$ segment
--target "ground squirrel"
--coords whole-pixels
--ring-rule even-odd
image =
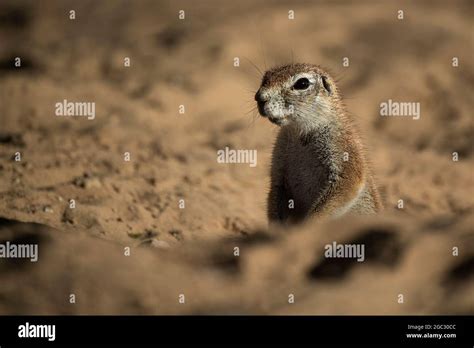
[[[364,154],[362,143],[356,130],[345,110],[335,82],[326,71],[317,66],[309,64],[293,64],[275,68],[266,72],[263,77],[260,87],[255,96],[260,114],[281,127],[273,151],[271,174],[271,184],[268,200],[268,217],[270,222],[291,223],[299,222],[310,217],[336,217],[347,213],[368,214],[376,212],[382,208],[380,199]]]

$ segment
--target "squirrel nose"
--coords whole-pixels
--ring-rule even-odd
[[[259,89],[255,95],[255,101],[257,101],[259,103],[263,103],[267,100],[264,99],[260,90]]]
[[[257,103],[257,105],[260,115],[266,117],[265,108],[266,101],[267,101],[263,96],[260,89],[259,89],[255,95],[255,100]]]

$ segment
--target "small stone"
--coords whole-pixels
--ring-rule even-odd
[[[134,238],[135,239],[139,238],[143,236],[143,233],[141,232],[137,232],[133,231],[131,226],[127,224],[127,228],[132,231],[127,232],[127,233],[130,238]]]
[[[96,188],[100,188],[102,185],[99,179],[97,178],[92,178],[88,180],[86,180],[85,184],[85,188],[87,189]]]
[[[48,213],[52,213],[54,212],[51,206],[48,205],[43,207],[43,212]]]
[[[170,247],[169,243],[165,242],[167,241],[162,241],[157,239],[153,239],[151,242],[151,245],[159,249],[169,249]]]
[[[76,186],[83,188],[90,189],[96,188],[100,188],[102,185],[99,179],[95,177],[92,177],[90,173],[86,173],[81,177],[77,177],[73,179],[72,183]]]

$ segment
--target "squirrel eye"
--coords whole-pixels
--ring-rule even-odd
[[[310,84],[309,80],[306,78],[301,78],[297,80],[293,86],[294,89],[297,90],[304,90],[308,88]]]

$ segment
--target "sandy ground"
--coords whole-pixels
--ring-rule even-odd
[[[0,212],[0,241],[39,243],[39,262],[0,260],[0,314],[156,314],[167,313],[380,314],[474,313],[474,230],[472,90],[474,86],[472,1],[428,2],[298,2],[246,1],[237,3],[214,1],[119,1],[43,2],[2,1],[0,8]],[[270,156],[277,128],[256,114],[253,97],[262,75],[256,70],[293,61],[316,63],[329,68],[338,79],[347,107],[362,131],[386,208],[379,216],[313,223],[286,231],[268,231],[265,212]],[[323,256],[324,245],[333,242],[366,244],[367,262],[330,261]],[[380,117],[379,104],[388,100],[421,102],[421,119]],[[96,119],[55,116],[55,104],[63,100],[96,102]],[[217,163],[216,151],[225,147],[258,150],[258,165]],[[22,58],[22,68],[13,67],[15,56]],[[350,67],[342,67],[343,56],[350,58]],[[404,20],[397,20],[397,10],[404,9]],[[185,9],[185,21],[177,18],[180,9]],[[69,20],[69,10],[76,10],[76,20]],[[295,10],[295,20],[288,20],[288,10]],[[459,57],[459,67],[452,67],[452,57]],[[124,57],[131,58],[131,67],[124,67]],[[234,67],[234,57],[240,57],[240,67]],[[68,207],[70,198],[76,201],[75,209]],[[131,161],[124,161],[124,152],[130,152]],[[76,303],[70,304],[70,294],[76,294]],[[396,206],[401,198],[405,202],[402,210]],[[14,161],[16,151],[21,153],[21,161]],[[185,114],[179,114],[179,105],[185,105]],[[295,296],[294,304],[287,302],[290,294]],[[459,256],[453,256],[453,247],[459,248]],[[179,294],[185,295],[185,303],[179,303]],[[234,247],[239,247],[240,256],[234,256]],[[405,303],[396,301],[401,293]],[[453,162],[453,151],[460,159]]]

